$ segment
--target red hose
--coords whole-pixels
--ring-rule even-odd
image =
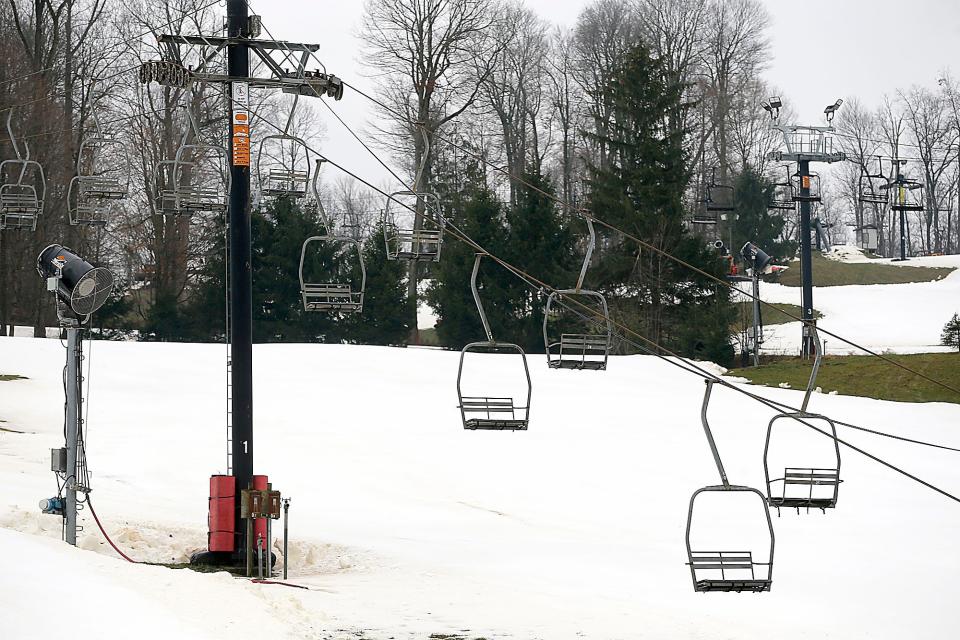
[[[117,547],[106,532],[98,518],[96,513],[90,500],[90,495],[87,493],[86,503],[90,509],[90,511],[101,533],[114,550],[124,559],[132,563],[136,563],[138,562],[133,560]]]

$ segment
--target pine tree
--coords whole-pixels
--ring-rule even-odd
[[[524,175],[524,183],[518,191],[518,204],[506,215],[509,228],[507,261],[533,275],[538,279],[557,288],[573,288],[577,277],[576,268],[577,257],[570,227],[562,218],[553,200],[543,193],[554,194],[549,179],[539,175]],[[514,279],[511,296],[516,327],[511,330],[510,338],[529,352],[543,352],[542,328],[545,299],[537,290],[511,275]]]
[[[449,233],[444,243],[442,261],[432,266],[432,278],[427,290],[427,300],[437,316],[436,333],[442,345],[458,349],[467,343],[486,339],[470,288],[470,280],[475,258],[475,250]],[[508,235],[503,209],[493,193],[483,185],[475,183],[467,188],[463,196],[448,202],[448,216],[454,224],[471,238],[489,251],[500,256],[506,255]],[[515,285],[514,276],[488,259],[482,263],[478,279],[482,302],[496,338],[505,341],[513,340],[517,329],[512,313],[511,294]]]
[[[945,324],[941,337],[941,345],[955,347],[960,351],[960,314],[954,313],[951,319]]]
[[[363,243],[363,253],[367,274],[363,313],[353,315],[347,328],[349,341],[364,344],[395,345],[405,344],[410,333],[411,303],[407,296],[406,285],[407,271],[405,262],[387,260],[382,222],[374,227],[370,235]]]
[[[784,217],[771,213],[768,206],[772,198],[774,188],[772,184],[749,167],[737,176],[734,184],[735,194],[734,204],[738,218],[734,233],[733,246],[728,249],[737,256],[741,248],[748,241],[754,243],[774,258],[788,258],[796,252],[796,242],[791,240],[785,241],[781,240],[783,229],[786,223]]]
[[[662,64],[651,56],[645,47],[639,46],[629,52],[607,89],[613,117],[607,132],[587,133],[588,138],[609,151],[599,164],[590,166],[589,203],[594,214],[661,250],[720,278],[724,270],[713,252],[684,229],[683,197],[690,179],[682,132],[670,124],[689,106],[682,99],[682,86],[668,79]],[[658,253],[618,234],[606,232],[597,276],[616,316],[650,340],[686,356],[705,357],[725,364],[734,356],[728,329],[735,313],[726,288]]]

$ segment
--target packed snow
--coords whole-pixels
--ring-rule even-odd
[[[955,635],[960,505],[849,450],[843,450],[841,497],[835,511],[775,516],[776,550],[772,592],[765,594],[695,594],[683,546],[688,502],[695,488],[719,482],[699,421],[703,381],[653,356],[613,357],[607,372],[549,371],[542,356],[530,356],[533,393],[530,432],[466,432],[461,427],[455,387],[459,354],[446,351],[329,345],[259,345],[255,347],[255,468],[291,499],[290,581],[307,589],[123,562],[105,543],[86,510],[78,550],[59,542],[59,518],[38,513],[37,501],[56,493],[48,449],[62,445],[62,348],[58,340],[0,337],[0,373],[28,377],[0,383],[0,546],[7,560],[0,576],[0,638],[48,638],[68,631],[73,638],[424,638],[437,633],[472,638],[943,638]],[[86,353],[90,376],[88,447],[95,509],[115,542],[137,561],[180,563],[205,544],[207,477],[225,469],[225,348],[221,345],[95,342]],[[809,408],[855,424],[960,447],[960,405],[899,403],[817,394]],[[772,412],[730,390],[716,388],[709,413],[731,482],[761,487],[764,435]],[[762,503],[730,500],[729,512],[707,502],[694,519],[695,545],[749,546],[765,554]],[[922,448],[841,427],[840,436],[951,491],[960,491],[960,466],[955,452]],[[786,448],[830,450],[830,440],[809,432],[791,432]],[[799,406],[800,391],[760,388],[765,396]],[[492,363],[490,382],[506,381],[510,359]]]
[[[813,307],[823,314],[818,326],[876,352],[905,353],[940,352],[950,350],[940,345],[940,337],[944,324],[956,313],[960,312],[960,255],[917,257],[905,262],[895,262],[888,259],[873,260],[865,257],[859,249],[842,245],[826,255],[831,258],[847,262],[866,262],[896,265],[906,269],[916,267],[952,267],[954,271],[941,280],[906,284],[836,286],[832,287],[813,287]],[[799,322],[765,326],[763,350],[769,354],[799,353],[802,330]],[[773,283],[762,283],[760,294],[765,302],[801,305],[801,287],[789,287]],[[847,354],[860,354],[864,352],[827,335],[822,335],[826,353],[834,355]]]

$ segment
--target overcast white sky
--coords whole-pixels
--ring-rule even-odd
[[[960,40],[960,0],[803,0],[764,0],[773,20],[769,33],[772,42],[770,63],[763,75],[781,89],[783,99],[793,104],[803,124],[821,124],[823,107],[839,97],[846,99],[857,97],[871,108],[879,104],[883,95],[914,84],[934,86],[942,71],[949,68],[960,75],[960,62],[956,54]],[[251,0],[252,12],[260,14],[275,38],[317,43],[321,45],[320,55],[329,71],[362,88],[372,88],[372,81],[364,77],[358,61],[359,40],[357,36],[363,9],[363,0],[271,0]],[[389,177],[322,107],[314,112],[326,122],[327,133],[322,150],[331,158],[380,183]],[[553,24],[572,26],[587,0],[526,0],[526,4]],[[363,127],[371,113],[366,99],[348,92],[335,108],[351,126]]]

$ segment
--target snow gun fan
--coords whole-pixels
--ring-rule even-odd
[[[114,287],[114,277],[108,269],[91,265],[70,250],[58,244],[52,244],[42,250],[37,259],[37,273],[48,280],[48,288],[56,293],[59,302],[77,316],[84,322],[94,312],[105,304]]]

